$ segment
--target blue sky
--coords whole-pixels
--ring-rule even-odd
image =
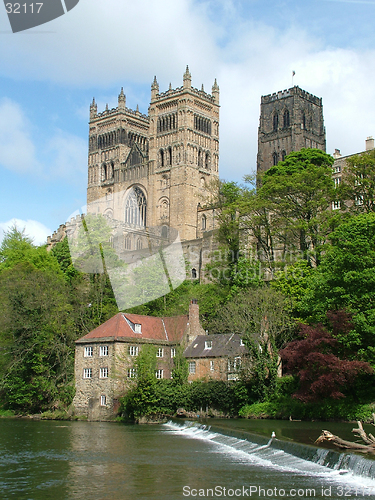
[[[186,63],[192,74],[193,86],[210,91],[215,77],[220,87],[220,176],[225,179],[238,181],[255,169],[260,96],[290,87],[292,71],[296,72],[294,83],[323,99],[325,122],[327,133],[327,152],[332,153],[336,147],[344,154],[362,151],[366,137],[375,134],[375,56],[373,20],[375,16],[375,0],[246,0],[242,1],[220,0],[211,1],[191,0],[80,0],[79,4],[67,14],[47,24],[13,35],[4,9],[0,7],[0,236],[14,218],[39,244],[86,201],[88,115],[89,105],[95,95],[100,112],[108,101],[110,107],[116,106],[117,96],[122,85],[127,97],[127,106],[134,109],[138,103],[141,112],[147,113],[153,76],[157,75],[161,91],[181,85]]]

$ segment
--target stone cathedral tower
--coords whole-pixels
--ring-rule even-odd
[[[261,97],[261,103],[260,122],[258,132],[258,145],[257,172],[263,172],[284,159],[286,155],[293,151],[297,151],[303,148],[316,148],[326,151],[325,129],[324,125],[322,99],[315,96],[296,86],[292,88]]]
[[[126,99],[122,89],[118,99],[118,107],[98,113],[94,99],[90,107],[90,119],[87,199],[90,211],[103,213],[131,228],[125,247],[129,249],[137,248],[137,230],[143,231],[149,227],[170,227],[178,230],[182,241],[193,240],[198,237],[199,230],[198,204],[205,195],[208,182],[213,178],[218,178],[219,144],[219,88],[215,80],[210,94],[192,87],[190,74],[188,66],[183,76],[183,83],[181,87],[160,93],[156,76],[151,87],[151,100],[147,116],[138,111],[134,111],[126,107]],[[95,200],[103,200],[96,205]]]

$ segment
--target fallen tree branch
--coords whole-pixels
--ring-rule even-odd
[[[366,444],[357,443],[349,441],[344,440],[337,436],[332,434],[331,431],[323,430],[321,434],[315,442],[318,444],[322,442],[326,441],[330,442],[339,448],[344,449],[349,449],[353,451],[357,451],[363,453],[375,453],[375,437],[371,434],[367,435],[363,428],[362,422],[357,422],[358,428],[352,429],[352,432],[360,436],[361,438]]]

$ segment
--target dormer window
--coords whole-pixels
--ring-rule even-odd
[[[141,326],[141,324],[136,324],[138,323],[134,324],[134,331],[137,333],[142,333]]]
[[[212,349],[212,341],[205,341],[205,349]]]

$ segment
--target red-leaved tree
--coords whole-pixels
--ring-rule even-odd
[[[372,373],[373,369],[368,363],[360,361],[341,359],[338,355],[339,343],[327,329],[321,324],[314,326],[300,324],[299,339],[291,342],[279,352],[283,362],[284,372],[298,376],[300,383],[300,389],[292,396],[302,401],[307,402],[319,401],[324,398],[330,398],[337,399],[345,397],[342,391],[344,387],[348,388],[353,382],[359,373]],[[351,328],[350,316],[343,311],[327,313],[335,335],[348,332]]]

